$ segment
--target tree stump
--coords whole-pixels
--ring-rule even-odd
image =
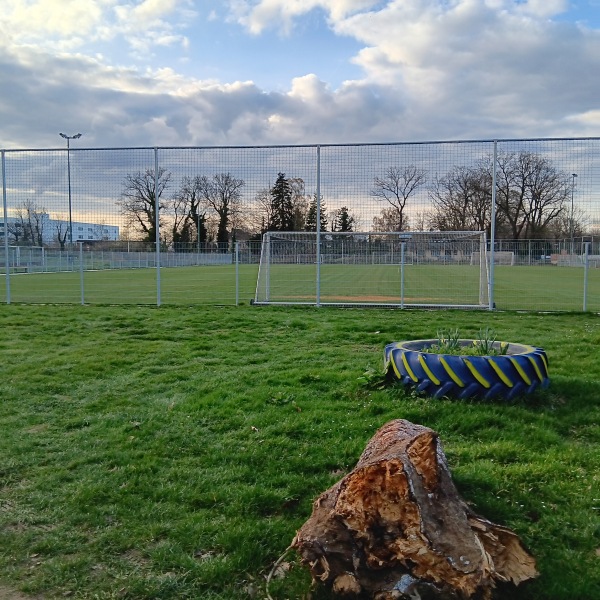
[[[517,584],[537,576],[535,560],[525,549],[516,534],[475,514],[459,495],[455,487],[437,434],[431,429],[403,420],[394,420],[383,426],[369,442],[355,468],[314,502],[312,515],[298,532],[292,543],[315,580],[330,586],[336,594],[372,598],[377,600],[442,598],[447,599],[491,598],[497,582]]]

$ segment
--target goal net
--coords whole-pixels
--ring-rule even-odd
[[[488,275],[485,232],[451,232],[399,232],[383,233],[361,232],[311,232],[266,232],[263,237],[254,304],[307,304],[455,307],[471,308],[488,307]],[[476,253],[480,261],[473,261]]]

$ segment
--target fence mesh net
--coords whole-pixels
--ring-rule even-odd
[[[581,310],[584,269],[590,309],[600,310],[600,138],[456,142],[252,147],[88,149],[73,139],[69,149],[2,150],[3,218],[0,227],[0,267],[8,281],[0,292],[0,301],[49,302],[80,302],[83,290],[84,302],[132,302],[233,303],[254,298],[262,235],[273,230],[316,231],[317,219],[323,232],[366,233],[481,230],[494,240],[494,300],[499,307],[550,310]],[[492,201],[494,165],[496,178],[495,206]]]

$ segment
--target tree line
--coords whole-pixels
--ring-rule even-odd
[[[432,230],[446,231],[473,230],[490,232],[492,216],[493,161],[490,156],[479,160],[472,166],[455,166],[445,174],[435,176],[429,181],[425,170],[413,165],[402,167],[389,167],[381,177],[375,177],[371,195],[386,205],[373,220],[373,229],[377,231]],[[572,207],[574,177],[556,168],[548,158],[532,152],[507,153],[498,154],[496,165],[496,203],[495,236],[500,239],[556,239],[585,235],[585,216],[579,208],[576,212]],[[427,198],[431,208],[426,212],[410,212],[411,202],[418,194]]]
[[[260,239],[265,231],[316,231],[320,219],[320,230],[352,231],[356,223],[356,219],[345,206],[329,214],[321,198],[319,216],[316,193],[311,196],[306,193],[304,181],[300,178],[291,178],[280,172],[272,186],[256,192],[253,208],[242,207],[242,193],[245,182],[230,173],[220,173],[209,176],[184,177],[179,188],[169,195],[167,191],[172,180],[172,174],[163,168],[158,168],[156,179],[152,169],[127,175],[119,204],[128,227],[133,231],[136,238],[143,242],[154,243],[156,239],[156,206],[159,210],[159,225],[164,241],[176,249],[214,246],[226,252],[234,240],[237,232],[244,231],[250,235],[250,239]]]
[[[323,198],[307,192],[303,179],[279,172],[273,185],[257,191],[251,204],[242,205],[245,181],[229,173],[184,177],[175,187],[172,172],[160,167],[156,173],[151,169],[126,175],[118,204],[126,226],[120,237],[152,244],[156,243],[157,209],[162,243],[176,250],[216,247],[226,252],[239,235],[259,240],[266,231],[357,231],[362,218],[345,206],[329,212]],[[493,159],[486,156],[470,166],[454,166],[447,173],[430,177],[426,170],[416,165],[390,166],[373,179],[370,196],[383,206],[368,228],[374,231],[478,230],[491,231]],[[498,154],[496,165],[496,238],[501,239],[540,239],[578,237],[585,234],[585,214],[579,209],[573,210],[574,176],[558,170],[548,158],[532,152],[508,152]],[[18,245],[43,245],[43,229],[48,220],[48,212],[30,199],[16,209],[8,228],[11,243]],[[68,224],[58,220],[53,238],[63,249],[68,238]]]

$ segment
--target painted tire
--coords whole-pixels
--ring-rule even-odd
[[[549,385],[548,360],[545,351],[541,348],[520,344],[501,342],[495,342],[494,347],[507,346],[506,354],[495,356],[463,356],[422,352],[439,341],[432,339],[397,342],[389,344],[385,347],[384,356],[386,373],[406,385],[437,398],[445,396],[464,399],[469,398],[491,399],[496,398],[511,400],[518,396],[531,393],[538,388],[545,388]],[[473,346],[474,340],[459,340],[462,346]]]

